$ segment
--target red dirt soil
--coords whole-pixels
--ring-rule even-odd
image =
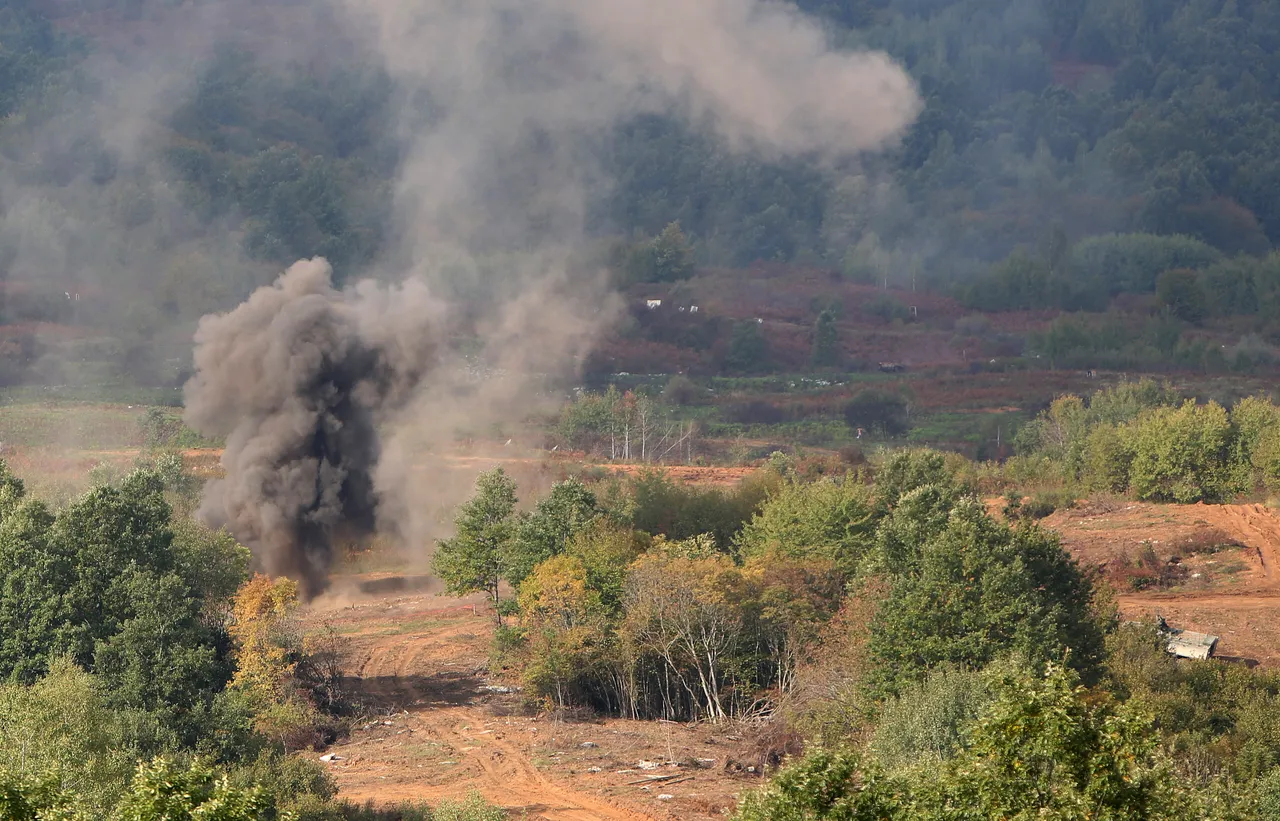
[[[1261,504],[1219,505],[1166,505],[1120,502],[1113,505],[1089,505],[1056,512],[1040,524],[1061,533],[1064,546],[1086,566],[1101,566],[1122,555],[1132,555],[1148,541],[1157,552],[1171,543],[1194,538],[1196,534],[1215,530],[1244,546],[1185,558],[1183,563],[1190,574],[1186,582],[1168,591],[1118,591],[1117,600],[1123,618],[1150,620],[1159,613],[1173,626],[1220,635],[1219,656],[1257,660],[1263,666],[1280,666],[1280,540],[1280,517]]]
[[[486,679],[487,657],[494,627],[493,612],[482,599],[453,600],[426,593],[427,577],[382,575],[339,578],[330,592],[310,605],[303,619],[309,629],[332,626],[344,643],[344,670],[352,687],[373,710],[347,738],[327,749],[341,758],[328,764],[344,799],[381,804],[461,798],[472,789],[518,816],[549,821],[636,821],[721,818],[735,806],[738,794],[760,782],[761,776],[745,769],[750,753],[743,728],[734,724],[696,725],[611,719],[561,720],[533,715],[522,708],[519,696]],[[370,593],[402,585],[400,596]]]

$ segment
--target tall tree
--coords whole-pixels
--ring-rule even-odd
[[[503,564],[504,578],[514,587],[519,585],[539,563],[564,552],[573,536],[591,522],[598,512],[595,496],[583,483],[574,477],[554,484],[547,496],[540,500],[531,514],[521,519],[515,530],[514,537],[508,544]]]
[[[842,359],[839,343],[839,337],[835,314],[830,309],[821,311],[816,320],[813,335],[813,344],[811,356],[811,363],[818,367],[839,367]]]
[[[499,586],[505,575],[503,563],[515,531],[516,484],[501,467],[483,473],[477,478],[474,496],[462,505],[455,521],[456,534],[453,538],[438,541],[434,562],[435,569],[445,583],[447,592],[453,595],[463,595],[475,592],[485,592],[496,606],[499,600]],[[499,612],[497,618],[500,624],[502,618]]]
[[[873,622],[867,649],[876,666],[869,678],[873,691],[894,694],[907,682],[920,680],[928,670],[943,663],[981,667],[1006,654],[1014,653],[1037,662],[1058,660],[1069,650],[1069,664],[1080,670],[1094,670],[1102,657],[1102,633],[1091,611],[1092,584],[1053,535],[1032,526],[1013,530],[989,517],[976,499],[966,499],[957,504],[943,521],[932,520],[907,549],[915,553],[900,559],[902,566]],[[912,514],[905,499],[889,522]]]
[[[672,222],[655,238],[651,246],[653,278],[658,281],[668,282],[687,279],[694,273],[693,250],[679,222]]]

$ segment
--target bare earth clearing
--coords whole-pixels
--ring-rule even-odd
[[[521,817],[559,821],[721,818],[736,802],[736,794],[759,783],[759,776],[745,769],[751,766],[744,728],[730,723],[717,726],[601,719],[573,721],[536,716],[521,708],[519,696],[485,675],[494,617],[482,599],[450,599],[429,593],[427,577],[371,576],[339,578],[332,591],[311,604],[305,617],[309,627],[331,626],[345,640],[344,671],[373,712],[347,737],[327,750],[342,758],[329,764],[345,799],[380,803],[461,797],[473,789]]]
[[[1088,506],[1056,512],[1041,524],[1061,533],[1064,545],[1085,565],[1102,565],[1122,555],[1134,555],[1146,540],[1159,552],[1161,545],[1194,538],[1196,534],[1216,529],[1244,546],[1185,558],[1183,562],[1189,573],[1186,582],[1168,591],[1119,592],[1118,603],[1125,618],[1150,620],[1156,614],[1162,615],[1174,626],[1221,635],[1218,655],[1255,660],[1265,666],[1280,666],[1280,522],[1280,518],[1261,504],[1221,505],[1163,505],[1122,502],[1114,506]]]

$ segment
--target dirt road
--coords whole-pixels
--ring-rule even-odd
[[[1120,592],[1116,602],[1126,618],[1150,619],[1159,614],[1175,626],[1220,635],[1219,655],[1251,659],[1268,666],[1280,665],[1280,517],[1261,504],[1219,505],[1163,505],[1126,502],[1113,507],[1085,507],[1057,512],[1042,524],[1061,533],[1064,545],[1084,564],[1101,567],[1119,558],[1131,557],[1148,546],[1161,555],[1175,545],[1223,537],[1241,546],[1180,559],[1190,573],[1187,582],[1165,591]]]
[[[736,803],[736,794],[758,782],[758,776],[731,766],[748,755],[734,729],[605,719],[566,721],[540,717],[522,709],[517,696],[486,679],[487,659],[493,632],[493,615],[481,599],[462,601],[407,591],[400,595],[361,595],[355,585],[338,583],[332,593],[314,602],[305,617],[309,628],[331,627],[344,643],[344,667],[352,687],[370,708],[369,716],[355,726],[350,736],[328,749],[340,758],[328,764],[339,785],[341,798],[383,804],[461,798],[472,790],[517,814],[547,821],[640,821],[719,818]]]

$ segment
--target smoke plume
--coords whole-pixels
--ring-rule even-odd
[[[329,265],[321,259],[297,262],[272,285],[258,290],[244,303],[227,314],[205,317],[196,334],[196,376],[186,385],[186,418],[198,430],[228,437],[224,460],[226,478],[209,484],[201,514],[211,525],[228,527],[242,541],[256,548],[268,572],[298,578],[308,598],[325,587],[335,536],[368,534],[375,528],[376,500],[372,473],[380,454],[377,426],[380,415],[405,403],[433,360],[434,305],[419,282],[410,281],[396,288],[383,288],[369,281],[342,292],[331,287]]]
[[[446,448],[456,429],[519,422],[547,398],[536,386],[547,376],[572,371],[620,304],[598,272],[577,262],[588,234],[589,205],[609,189],[598,158],[610,128],[644,112],[681,116],[717,134],[730,149],[768,156],[802,153],[838,160],[884,144],[906,129],[921,105],[910,78],[884,55],[833,51],[816,22],[773,0],[422,0],[345,0],[347,26],[380,56],[401,93],[403,160],[396,186],[393,240],[374,276],[407,283],[391,290],[370,284],[335,292],[321,261],[302,262],[233,312],[204,320],[197,335],[196,376],[188,388],[188,419],[200,431],[227,435],[226,480],[211,488],[205,510],[262,555],[269,570],[303,577],[312,593],[321,588],[336,534],[379,527],[421,546],[437,531],[432,504],[442,496],[454,501],[470,475],[445,489],[441,471],[417,469],[421,460]],[[427,292],[478,312],[470,326],[480,343],[479,359],[504,376],[475,383],[434,332],[442,313]],[[388,459],[380,459],[379,426],[389,435]]]

